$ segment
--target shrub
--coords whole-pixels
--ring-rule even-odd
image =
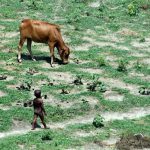
[[[127,67],[127,62],[123,60],[120,60],[118,66],[117,70],[121,72],[126,72],[127,70],[126,65]]]
[[[82,78],[82,76],[81,75],[77,75],[75,80],[72,82],[76,85],[83,85]]]
[[[100,56],[97,60],[98,64],[99,67],[104,66],[106,66],[106,63],[104,57]]]
[[[96,128],[100,128],[104,126],[104,122],[103,124],[104,118],[100,115],[96,115],[93,121],[93,124]]]
[[[98,80],[100,78],[97,78],[93,77],[93,82],[91,83],[86,84],[88,85],[87,88],[88,90],[94,92],[94,91],[105,92],[107,89],[105,84]]]
[[[137,15],[138,11],[139,13],[139,8],[136,2],[135,1],[131,2],[128,6],[128,14],[131,16],[133,16]]]

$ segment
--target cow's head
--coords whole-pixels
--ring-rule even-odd
[[[70,49],[66,46],[62,46],[64,47],[60,50],[60,57],[63,63],[63,64],[67,64],[68,62],[69,57],[70,53]]]

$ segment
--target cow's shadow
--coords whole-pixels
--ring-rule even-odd
[[[35,61],[43,61],[43,60],[47,62],[48,63],[50,63],[51,59],[49,56],[35,56],[33,57],[37,60]],[[27,54],[22,54],[21,56],[23,60],[28,60],[33,61],[31,58],[31,56]],[[63,64],[61,60],[57,58],[55,58],[55,63],[60,64],[58,65],[62,65]]]

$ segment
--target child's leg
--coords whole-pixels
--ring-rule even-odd
[[[36,126],[37,122],[37,119],[38,115],[34,114],[34,118],[32,124],[32,130],[34,130]]]
[[[41,115],[39,116],[44,127],[45,128],[47,128],[46,123],[44,121],[44,115]]]

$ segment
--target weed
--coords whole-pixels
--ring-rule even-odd
[[[32,84],[32,80],[26,80],[28,81],[24,81],[19,87],[15,87],[19,90],[23,90],[30,91],[31,89]]]
[[[120,61],[119,59],[119,62],[117,70],[121,72],[126,72],[127,71],[127,67],[125,66],[127,66],[127,62],[125,60],[121,59]]]
[[[0,80],[6,80],[7,78],[7,76],[5,75],[0,75]]]
[[[141,43],[145,42],[145,38],[143,37],[138,41]]]
[[[89,102],[84,99],[82,99],[81,110],[84,111],[89,111],[90,109],[90,104],[88,103]]]
[[[104,121],[103,123],[104,119],[101,115],[96,115],[93,121],[93,125],[97,128],[105,127],[104,126]]]
[[[150,88],[145,87],[141,87],[139,90],[139,93],[142,95],[150,95]]]
[[[128,6],[128,13],[130,16],[134,16],[137,15],[138,11],[139,13],[139,8],[137,3],[138,2],[135,1],[131,2]]]
[[[139,70],[144,66],[139,62],[141,61],[137,60],[134,66],[135,69]]]
[[[96,77],[93,77],[93,82],[91,83],[86,84],[88,85],[87,88],[88,90],[94,92],[94,91],[105,92],[107,89],[105,84],[98,80],[100,79]]]
[[[105,60],[103,56],[99,56],[101,57],[97,58],[96,62],[97,60],[98,64],[99,67],[106,66],[106,64]]]
[[[82,76],[81,75],[77,75],[75,80],[72,82],[76,85],[83,85],[82,78]]]

